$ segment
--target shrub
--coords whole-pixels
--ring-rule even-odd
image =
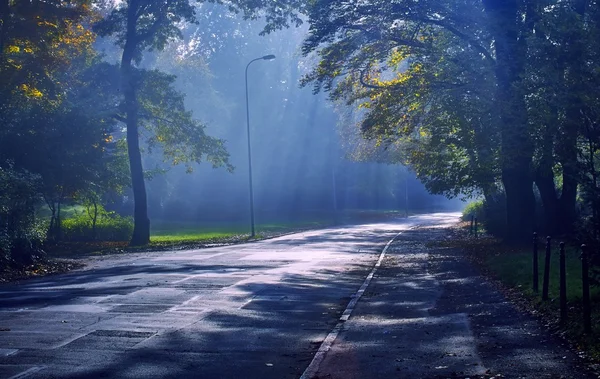
[[[506,211],[505,207],[506,201],[504,192],[498,192],[493,195],[488,196],[485,200],[478,200],[468,204],[463,211],[462,220],[467,221],[471,220],[471,215],[475,215],[478,219],[479,223],[483,225],[488,233],[499,237],[503,237],[506,231]]]
[[[16,170],[10,165],[0,166],[0,267],[12,263],[19,265],[30,264],[44,255],[41,247],[45,238],[44,225],[36,218],[35,211],[37,205],[40,201],[39,190],[40,177],[23,170]]]
[[[470,221],[472,216],[475,215],[480,221],[483,217],[484,211],[484,200],[482,199],[468,203],[464,209],[462,213],[462,221]]]
[[[133,231],[133,220],[129,217],[123,217],[114,212],[107,211],[99,204],[95,226],[93,220],[93,215],[86,211],[78,212],[72,217],[62,220],[62,229],[64,241],[90,241],[94,240],[111,241],[122,241],[129,240]]]
[[[487,232],[498,237],[506,237],[506,196],[504,192],[498,192],[487,197],[484,202],[484,213],[482,220]]]

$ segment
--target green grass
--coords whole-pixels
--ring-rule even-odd
[[[530,296],[534,296],[535,294],[532,287],[533,279],[532,259],[533,255],[532,250],[522,250],[503,254],[492,254],[485,256],[483,261],[485,265],[490,271],[507,285],[521,288],[524,293]],[[566,272],[567,298],[572,301],[580,301],[582,296],[581,263],[579,256],[580,252],[574,248],[566,248]],[[550,299],[559,298],[559,253],[557,247],[552,251],[550,265],[549,295]],[[539,290],[541,295],[543,280],[545,257],[545,247],[541,248],[538,253],[539,281]],[[596,288],[592,288],[592,297],[598,297],[600,291]]]
[[[544,323],[551,326],[580,350],[584,351],[593,361],[600,361],[600,289],[596,287],[591,287],[592,315],[592,334],[586,335],[583,330],[582,307],[582,289],[580,252],[574,247],[566,247],[566,275],[568,314],[568,319],[565,325],[559,325],[559,256],[558,243],[554,243],[550,262],[549,301],[542,301],[542,295],[545,255],[545,245],[541,243],[538,253],[539,281],[539,293],[533,292],[532,256],[532,247],[525,247],[517,248],[505,246],[499,241],[485,236],[478,239],[468,238],[463,231],[463,236],[448,242],[452,247],[461,248],[468,252],[485,272],[502,283],[506,287],[512,289],[509,293],[522,295],[519,298],[525,301],[529,309],[533,310],[544,319]]]
[[[194,226],[187,223],[170,223],[158,223],[151,231],[151,244],[166,244],[189,243],[216,242],[220,240],[224,241],[233,238],[249,238],[249,225],[216,223],[210,224],[201,224]],[[324,221],[305,221],[301,222],[275,222],[255,225],[256,234],[258,238],[264,238],[274,234],[279,234],[298,230],[322,227],[329,224]]]
[[[169,250],[173,248],[194,248],[209,244],[247,242],[250,238],[249,223],[213,222],[206,222],[196,223],[153,220],[151,224],[151,242],[148,246],[130,247],[127,241],[97,241],[60,243],[60,244],[46,247],[49,256],[61,258],[74,258],[88,255],[125,253],[143,251],[154,251]],[[265,221],[256,225],[256,239],[263,239],[297,231],[327,227],[335,224],[331,212],[307,212],[302,215],[297,215],[297,219],[293,221],[282,219],[274,215]],[[403,212],[374,210],[367,211],[361,210],[348,210],[338,213],[338,223],[368,223],[398,217]],[[81,211],[81,207],[64,207],[70,212]]]
[[[175,231],[169,233],[151,235],[151,243],[174,243],[197,242],[220,239],[224,239],[238,235],[238,233],[222,231],[215,231],[211,232],[207,231]]]
[[[559,286],[559,252],[558,241],[554,241],[551,254],[549,282],[549,298],[546,302],[541,299],[543,282],[545,254],[545,240],[540,242],[538,253],[539,281],[539,293],[534,293],[533,288],[533,246],[506,246],[502,241],[487,235],[482,235],[478,238],[468,235],[469,222],[462,222],[452,230],[452,238],[437,242],[431,242],[432,246],[456,249],[460,249],[480,268],[483,275],[490,277],[501,283],[508,298],[516,302],[520,308],[527,309],[542,319],[544,325],[569,341],[571,345],[581,351],[594,362],[600,362],[600,301],[600,286],[591,286],[592,333],[586,334],[583,329],[582,304],[582,289],[580,252],[577,247],[567,245],[566,254],[566,277],[568,318],[564,324],[559,323],[560,315]]]

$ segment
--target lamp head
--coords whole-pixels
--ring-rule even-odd
[[[267,60],[274,60],[276,58],[275,55],[265,55],[267,56],[263,56],[262,59]]]

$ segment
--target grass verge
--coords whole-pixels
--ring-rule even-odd
[[[545,256],[545,243],[540,242],[538,254],[539,278],[539,293],[533,292],[533,259],[532,246],[514,247],[504,245],[499,240],[485,235],[475,238],[468,234],[468,223],[462,223],[452,231],[452,237],[441,244],[447,247],[451,247],[463,249],[467,255],[481,270],[484,274],[492,279],[499,287],[517,306],[536,315],[551,332],[565,339],[585,357],[595,363],[600,362],[600,289],[593,286],[591,291],[592,305],[592,335],[583,334],[581,264],[578,248],[571,246],[566,247],[566,260],[568,312],[568,321],[562,326],[559,321],[559,258],[558,241],[553,241],[550,264],[549,301],[541,301]]]
[[[301,231],[321,228],[338,224],[353,224],[379,222],[403,217],[403,212],[395,211],[367,210],[351,210],[340,212],[336,218],[330,217],[304,217],[302,221],[291,222],[287,221],[274,221],[256,225],[257,235],[251,239],[248,230],[248,225],[220,223],[193,225],[186,223],[166,223],[154,222],[151,232],[151,241],[149,245],[137,247],[130,247],[128,241],[108,241],[66,242],[44,247],[48,257],[28,267],[0,267],[0,283],[11,282],[32,277],[66,272],[73,269],[83,267],[80,258],[106,255],[194,249],[242,243],[270,238]]]

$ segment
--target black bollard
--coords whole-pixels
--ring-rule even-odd
[[[567,299],[566,276],[566,267],[565,246],[564,242],[560,242],[560,259],[559,263],[560,269],[560,321],[563,326],[566,322],[567,318]]]
[[[589,252],[587,247],[584,243],[581,247],[582,253],[581,252],[582,270],[582,289],[583,315],[584,333],[591,333],[591,311],[590,294],[589,271]]]
[[[550,266],[551,252],[551,237],[547,235],[547,238],[545,260],[543,283],[542,294],[542,300],[548,300],[549,296],[548,297],[549,287]]]
[[[532,262],[533,270],[533,291],[536,293],[540,292],[539,291],[539,275],[538,248],[538,236],[536,232],[534,232],[533,235],[533,258]]]
[[[474,221],[475,217],[473,213],[471,216],[470,229],[470,235],[473,235],[474,227]]]

